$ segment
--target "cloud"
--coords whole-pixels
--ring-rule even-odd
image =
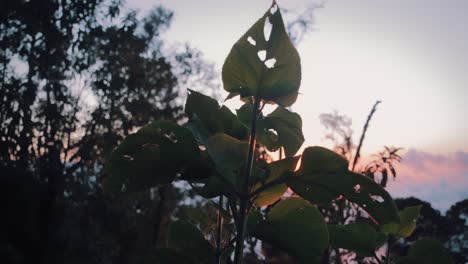
[[[447,154],[434,154],[422,151],[411,149],[404,155],[401,163],[396,166],[397,172],[397,177],[395,181],[391,181],[388,187],[388,191],[395,197],[406,197],[413,196],[431,203],[433,207],[439,210],[443,213],[452,205],[456,202],[468,198],[468,152],[460,151]]]

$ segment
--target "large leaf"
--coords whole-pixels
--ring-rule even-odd
[[[289,106],[293,104],[297,97],[301,79],[301,72],[300,59],[297,51],[291,42],[285,29],[282,17],[279,9],[274,1],[271,7],[234,45],[224,63],[222,71],[222,77],[225,90],[232,95],[240,94],[242,97],[257,96],[268,101],[273,101],[284,106]],[[268,35],[264,33],[265,23],[272,25],[271,34]],[[275,60],[274,66],[270,68],[265,65],[274,61]],[[258,55],[259,51],[262,55]]]
[[[422,238],[415,242],[410,248],[406,257],[403,257],[396,263],[401,264],[425,264],[429,263],[434,264],[449,264],[453,263],[453,261],[450,256],[450,255],[440,242],[434,239],[430,238]]]
[[[328,227],[330,238],[330,244],[335,247],[349,250],[355,252],[359,255],[365,257],[372,256],[376,250],[384,244],[386,240],[386,236],[382,233],[378,232],[371,226],[363,223],[353,223],[346,225],[329,225]]]
[[[264,181],[255,185],[254,190],[256,190],[265,184],[267,184],[284,176],[288,173],[294,172],[294,170],[300,157],[301,156],[295,157],[290,157],[277,161],[270,163],[266,166],[266,170],[268,171],[269,175]],[[279,199],[286,191],[288,187],[285,183],[281,183],[266,189],[259,194],[255,200],[256,206],[264,206],[269,205],[273,203]]]
[[[397,208],[393,200],[387,191],[370,179],[359,174],[348,171],[348,163],[344,158],[332,151],[321,147],[309,147],[304,151],[300,169],[296,178],[288,183],[292,190],[302,197],[314,203],[323,204],[329,204],[332,200],[341,196],[358,205],[369,214],[369,215],[377,224],[399,223],[399,218]]]
[[[293,197],[282,201],[274,206],[263,223],[257,225],[252,234],[262,240],[288,252],[292,256],[303,262],[310,263],[319,263],[319,259],[323,252],[328,246],[328,233],[325,221],[317,208],[314,207],[299,197]]]
[[[220,106],[216,100],[193,90],[189,90],[189,92],[185,107],[185,111],[191,119],[194,115],[199,119],[209,134],[224,133],[241,140],[247,139],[248,135],[248,130],[238,118],[225,106],[220,107]]]
[[[191,164],[199,155],[199,150],[196,142],[189,130],[174,123],[166,121],[159,121],[146,126],[139,130],[137,133],[129,135],[113,152],[105,170],[106,177],[103,184],[105,190],[118,193],[121,192],[127,192],[140,191],[151,187],[164,185],[169,183],[175,178],[178,173],[183,173],[185,168]]]
[[[302,119],[298,114],[290,111],[282,107],[277,107],[271,114],[267,115],[265,119],[259,120],[258,124],[259,130],[259,141],[266,146],[268,150],[275,151],[281,147],[284,147],[285,153],[287,157],[293,156],[297,152],[304,142],[304,137],[302,131]]]
[[[196,227],[189,223],[184,221],[175,221],[169,226],[168,237],[168,247],[184,254],[185,255],[190,257],[195,260],[195,263],[210,263],[210,264],[215,262],[215,257],[214,250],[211,244],[207,241],[203,235]]]

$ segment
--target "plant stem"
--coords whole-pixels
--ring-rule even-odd
[[[255,97],[253,106],[252,117],[251,130],[249,142],[248,156],[245,165],[245,172],[244,177],[241,188],[240,207],[238,214],[238,226],[236,238],[236,245],[234,261],[235,264],[241,264],[243,255],[244,238],[246,226],[248,216],[247,214],[248,212],[249,194],[251,173],[254,160],[255,147],[256,143],[256,126],[258,115],[260,103],[260,99]]]
[[[217,263],[219,264],[221,263],[222,245],[221,246],[222,230],[223,220],[221,211],[223,208],[223,195],[221,195],[219,199],[219,205],[217,219],[217,235],[216,240],[217,238],[216,245],[216,253]]]
[[[393,239],[394,238],[390,237],[387,242],[387,247],[385,260],[385,264],[389,264],[390,262],[389,263],[390,257],[390,249],[392,242],[393,244]]]
[[[373,252],[373,256],[379,264],[382,264],[381,260],[379,259],[375,252]]]
[[[354,171],[355,167],[360,156],[360,152],[363,142],[366,133],[371,119],[373,115],[376,111],[377,110],[377,106],[382,102],[378,100],[379,101],[376,101],[372,108],[372,109],[368,116],[362,132],[358,146],[355,154],[353,164],[352,162],[352,167],[351,171]]]

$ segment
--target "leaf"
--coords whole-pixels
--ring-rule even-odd
[[[252,121],[253,108],[253,104],[251,102],[247,102],[238,109],[236,111],[238,117],[240,121],[250,128]]]
[[[354,223],[346,225],[329,225],[328,229],[330,237],[330,244],[335,247],[349,250],[355,252],[360,256],[367,257],[373,255],[374,251],[383,245],[386,241],[386,237],[383,233],[377,232],[374,228],[369,225],[362,223]]]
[[[290,157],[277,161],[270,163],[266,166],[268,171],[269,171],[269,175],[263,183],[257,183],[253,189],[256,190],[263,185],[282,177],[287,173],[291,173],[295,171],[294,170],[300,157],[301,156],[295,157]],[[255,200],[256,206],[264,206],[269,205],[273,203],[279,199],[286,191],[288,187],[285,183],[281,183],[267,189],[260,193]]]
[[[189,92],[185,107],[185,111],[191,119],[194,115],[199,119],[210,136],[217,133],[225,133],[240,140],[247,139],[249,131],[237,117],[225,106],[220,107],[220,106],[216,100],[193,90],[189,90]]]
[[[214,250],[212,246],[205,238],[201,232],[194,226],[187,222],[183,221],[176,221],[171,223],[169,227],[168,234],[168,247],[184,254],[190,257],[195,260],[195,263],[215,263],[215,257]]]
[[[268,150],[275,151],[284,146],[286,156],[289,157],[295,155],[304,142],[304,137],[302,131],[302,119],[298,114],[290,111],[282,107],[277,107],[271,114],[267,115],[265,119],[258,121],[259,135],[258,140],[267,147]],[[275,138],[271,133],[278,134]],[[270,130],[276,131],[274,133]]]
[[[224,89],[231,94],[240,94],[241,97],[257,96],[267,101],[273,101],[283,106],[289,106],[293,104],[297,97],[301,79],[301,67],[299,54],[291,42],[285,29],[282,17],[279,8],[272,14],[269,9],[234,45],[231,50],[223,65],[222,74]],[[265,39],[264,32],[264,26],[267,21],[271,22],[272,26],[271,33],[268,40]],[[268,68],[264,62],[274,58],[276,62],[273,68]],[[266,54],[263,61],[258,54],[259,52]],[[251,44],[248,40],[253,40],[255,45]],[[274,1],[272,7],[277,7]]]
[[[423,205],[418,205],[420,206],[413,206],[404,208],[403,210],[399,212],[400,220],[400,227],[399,234],[403,237],[407,237],[411,235],[415,229],[416,227],[416,222],[421,210],[422,206]]]
[[[314,207],[304,200],[298,197],[292,197],[284,200],[274,206],[263,223],[258,225],[253,234],[260,239],[277,247],[284,250],[301,261],[312,263],[319,258],[328,246],[328,233],[325,221],[317,208]]]
[[[234,191],[237,191],[239,184],[239,175],[243,172],[243,167],[247,154],[248,143],[241,141],[226,134],[218,133],[206,139],[205,144],[206,150],[214,164],[218,173],[211,175],[211,177],[205,181],[205,185],[201,188],[197,188],[196,191],[205,197],[212,198],[223,194],[228,195]]]
[[[304,150],[300,169],[296,178],[288,182],[288,186],[295,192],[302,197],[314,203],[323,204],[328,204],[341,195],[350,201],[358,205],[369,214],[371,218],[379,224],[385,224],[393,222],[399,223],[399,218],[397,208],[393,200],[386,190],[368,178],[356,173],[348,171],[348,163],[344,158],[332,151],[321,147],[310,147]]]
[[[450,256],[450,255],[440,242],[432,238],[422,238],[415,242],[410,248],[408,252],[408,255],[399,259],[398,264],[425,264],[429,263],[434,264],[447,264],[454,263]]]
[[[186,216],[187,217],[196,223],[199,223],[201,227],[202,226],[215,226],[216,224],[215,220],[211,219],[204,209],[205,208],[199,207],[193,207],[185,206],[181,208],[181,210]]]
[[[189,130],[174,123],[167,121],[158,121],[145,126],[136,133],[129,135],[113,152],[105,169],[106,178],[104,179],[103,186],[106,191],[118,193],[123,192],[133,192],[151,188],[151,187],[164,185],[169,183],[175,178],[177,173],[182,173],[184,169],[199,155],[199,150],[195,140]]]
[[[396,225],[392,224],[385,225],[381,228],[386,232],[398,236],[406,238],[410,236],[414,231],[416,227],[416,223],[422,207],[422,205],[417,206],[412,206],[404,208],[403,210],[399,212],[400,224]]]

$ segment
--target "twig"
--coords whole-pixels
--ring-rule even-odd
[[[368,126],[373,115],[376,112],[377,108],[377,106],[382,102],[379,100],[377,101],[376,101],[371,111],[368,116],[361,135],[359,143],[354,159],[351,171],[354,171],[356,164],[360,156],[360,154],[361,148],[365,137],[366,131],[367,133]]]

